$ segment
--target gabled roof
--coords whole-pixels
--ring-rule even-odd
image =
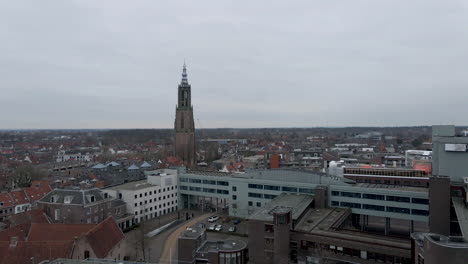
[[[113,166],[111,167],[116,166],[120,166],[120,164],[114,161],[107,163],[106,166]]]
[[[10,194],[12,198],[16,205],[29,203],[29,201],[24,190],[18,190],[10,192]]]
[[[50,192],[52,189],[49,184],[48,181],[34,181],[31,183],[31,187],[25,188],[24,190],[30,201],[36,201],[40,199]]]
[[[107,166],[101,163],[95,165],[91,168],[94,169],[103,169],[107,167]]]
[[[140,168],[134,164],[132,164],[129,168],[128,166],[128,170],[137,170]]]
[[[15,205],[14,201],[10,195],[9,193],[0,193],[0,201],[3,205],[4,206],[0,205],[0,208],[10,207]]]
[[[139,166],[142,168],[149,168],[153,166],[149,163],[145,161],[144,163]]]
[[[0,243],[0,264],[23,263],[32,263],[30,258],[34,257],[34,263],[39,263],[45,260],[53,260],[59,258],[67,258],[71,257],[71,253],[73,248],[74,241],[51,241],[43,242],[45,241],[37,242],[21,241],[17,242],[16,247],[10,247],[10,241],[5,241]]]
[[[115,222],[112,217],[109,217],[96,226],[91,230],[87,233],[86,237],[93,250],[95,254],[98,258],[105,258],[108,254],[119,242],[125,238],[125,237],[121,230]]]
[[[17,214],[9,215],[8,220],[11,226],[16,226],[22,224],[41,223],[50,223],[48,218],[43,210],[37,209],[33,210],[31,210]]]
[[[75,237],[78,238],[84,235],[96,226],[95,224],[50,224],[33,223],[31,226],[28,238],[28,241],[62,241],[66,240],[73,241]]]
[[[63,204],[67,201],[67,204],[78,204],[83,205],[92,203],[89,198],[94,195],[94,201],[97,202],[104,200],[103,193],[102,191],[98,189],[76,190],[59,189],[55,189],[42,198],[39,202],[51,203],[51,198],[54,197],[54,203]]]

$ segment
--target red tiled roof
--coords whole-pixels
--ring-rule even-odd
[[[34,257],[34,263],[39,263],[45,260],[54,260],[58,258],[70,258],[73,247],[74,241],[57,241],[39,242],[19,241],[16,246],[10,248],[10,242],[0,242],[0,264],[25,263],[32,263],[32,257]]]
[[[48,181],[34,181],[31,183],[31,187],[25,188],[24,190],[27,195],[31,201],[36,201],[40,199],[50,192],[52,190],[50,186]]]
[[[44,211],[39,209],[34,209],[36,210],[32,210],[17,214],[11,215],[7,218],[11,226],[14,226],[22,224],[41,223],[49,223],[49,220],[46,215]]]
[[[26,224],[23,224],[8,228],[4,230],[0,231],[0,241],[10,241],[11,237],[18,237],[19,242],[20,241],[24,241],[25,240],[30,228],[30,224],[24,223]]]
[[[30,233],[29,231],[28,241],[65,241],[63,240],[73,241],[75,237],[79,237],[85,234],[91,230],[97,225],[93,224],[52,224],[32,223]],[[101,239],[106,236],[104,235]]]
[[[0,208],[5,207],[10,207],[15,205],[15,203],[13,199],[12,198],[9,193],[0,193],[0,202],[4,203],[3,204],[3,206],[0,206]]]
[[[25,190],[18,190],[10,192],[11,197],[13,198],[14,202],[16,205],[29,203],[29,201],[24,191]]]
[[[109,217],[96,226],[91,230],[87,233],[86,237],[94,252],[98,258],[105,258],[108,254],[121,240],[125,238],[123,233],[115,222],[112,217]]]

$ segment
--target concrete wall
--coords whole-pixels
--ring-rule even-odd
[[[451,180],[461,182],[463,177],[467,177],[468,165],[468,152],[447,151],[445,150],[446,144],[468,144],[468,137],[455,137],[454,126],[433,126],[433,134],[432,138],[433,144],[433,175],[438,176],[449,176]]]
[[[430,177],[429,188],[430,205],[429,226],[431,233],[436,233],[444,235],[450,235],[450,203],[451,199],[450,194],[450,177],[434,177]]]

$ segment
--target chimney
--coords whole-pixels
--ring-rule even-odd
[[[14,248],[16,247],[18,242],[18,237],[16,236],[14,236],[10,238],[10,248]]]

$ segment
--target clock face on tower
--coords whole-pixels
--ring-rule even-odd
[[[193,114],[193,108],[191,104],[191,85],[188,83],[186,67],[185,63],[184,63],[181,82],[178,87],[178,103],[176,108],[175,127],[175,156],[181,160],[185,166],[192,166],[196,164],[195,143],[195,130]]]

